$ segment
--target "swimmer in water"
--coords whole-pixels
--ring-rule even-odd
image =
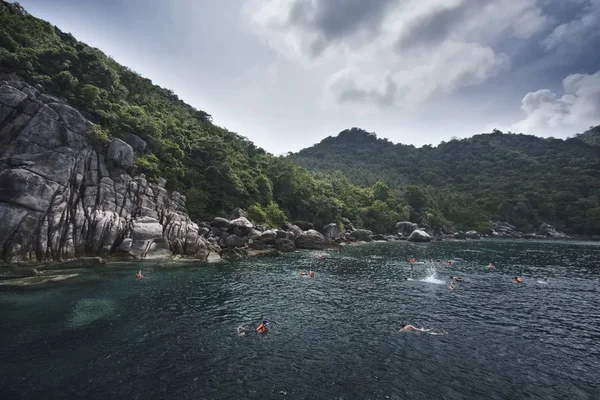
[[[263,322],[259,324],[259,325],[256,329],[257,332],[262,334],[263,333],[267,333],[268,331],[269,325],[268,321],[264,320]]]
[[[314,278],[315,274],[313,271],[310,271],[309,276],[312,278]]]
[[[494,269],[495,267],[491,262],[488,266],[489,269]]]
[[[143,278],[143,276],[141,272],[141,269],[136,275],[136,279],[138,279],[138,280]]]
[[[522,283],[522,282],[521,278],[517,277],[513,277],[513,282],[518,283]]]
[[[452,281],[449,287],[452,291],[453,289],[454,291],[455,287],[454,281]]]
[[[409,324],[405,324],[402,322],[400,322],[400,332],[420,333],[425,333],[429,331],[423,328],[417,328],[414,326]]]
[[[450,279],[456,282],[463,282],[463,279],[459,277],[455,276],[450,276]]]
[[[307,273],[305,271],[301,271],[301,276],[307,276]]]

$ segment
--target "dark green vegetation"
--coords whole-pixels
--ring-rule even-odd
[[[338,138],[328,138],[316,146],[289,157],[274,157],[241,136],[214,125],[209,114],[187,105],[174,94],[116,62],[97,49],[90,47],[52,25],[30,15],[17,4],[0,0],[0,73],[16,74],[31,84],[41,84],[47,92],[64,98],[97,124],[90,136],[100,149],[114,137],[125,137],[129,132],[138,135],[148,143],[150,152],[137,155],[135,168],[153,180],[163,175],[168,181],[169,189],[186,193],[188,210],[194,219],[207,219],[226,214],[237,206],[247,209],[255,222],[278,226],[285,221],[307,220],[319,226],[347,217],[358,226],[364,226],[378,232],[388,232],[395,222],[407,219],[436,226],[446,225],[461,229],[487,228],[491,219],[505,219],[525,229],[533,229],[543,220],[577,233],[600,233],[600,162],[597,132],[566,141],[496,133],[442,144],[436,148],[396,145],[360,130],[343,131]]]
[[[413,212],[411,219],[428,218],[440,222],[447,218],[460,228],[476,227],[485,231],[488,218],[506,220],[525,230],[537,228],[542,222],[548,222],[568,231],[581,234],[600,234],[600,151],[599,140],[600,126],[580,135],[566,140],[550,138],[546,139],[528,135],[495,132],[442,143],[438,147],[424,146],[420,148],[399,144],[394,144],[371,133],[355,128],[341,132],[337,137],[329,137],[312,147],[301,151],[294,157],[297,163],[312,170],[327,171],[343,171],[353,184],[371,185],[378,181],[385,181],[397,198],[406,199]]]

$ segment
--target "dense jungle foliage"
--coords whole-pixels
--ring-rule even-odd
[[[580,135],[564,140],[501,132],[477,135],[467,139],[453,139],[436,147],[424,146],[420,148],[392,143],[385,139],[378,139],[375,134],[356,128],[343,131],[336,137],[328,137],[315,146],[300,151],[294,158],[298,165],[323,172],[342,171],[352,184],[369,185],[381,181],[388,185],[398,198],[405,198],[414,210],[433,214],[462,226],[478,226],[479,230],[485,229],[489,218],[508,221],[525,230],[533,230],[543,222],[548,222],[568,231],[581,234],[599,234],[600,228],[600,128],[596,127]]]
[[[131,132],[148,142],[149,152],[136,155],[135,168],[151,179],[166,177],[169,190],[177,190],[187,195],[187,207],[193,219],[206,220],[218,215],[225,216],[235,207],[245,208],[255,222],[278,227],[285,221],[306,220],[319,227],[346,217],[355,223],[381,233],[388,232],[397,221],[406,220],[461,229],[487,229],[490,220],[501,219],[514,223],[524,229],[533,229],[543,221],[577,233],[600,233],[600,162],[597,132],[586,133],[578,139],[560,140],[496,133],[419,148],[391,143],[359,129],[347,130],[295,155],[280,158],[269,154],[244,137],[214,125],[210,115],[185,103],[169,90],[153,85],[150,80],[119,64],[99,50],[78,41],[70,34],[29,14],[18,4],[0,0],[0,74],[15,74],[31,84],[40,84],[45,91],[65,99],[98,125],[90,134],[99,147],[114,137],[124,138]]]

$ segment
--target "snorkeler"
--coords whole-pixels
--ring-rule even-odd
[[[256,329],[257,332],[260,333],[268,333],[269,323],[267,320],[263,320]]]
[[[453,289],[454,291],[455,287],[454,281],[452,281],[449,287],[452,291]]]
[[[457,276],[450,276],[450,279],[456,282],[463,282],[463,279]]]
[[[512,279],[514,283],[522,283],[522,282],[521,278],[517,277],[513,277],[513,279]]]
[[[309,276],[312,278],[314,278],[315,274],[314,271],[310,271]]]
[[[307,276],[307,273],[305,271],[301,271],[301,276]]]
[[[137,273],[136,274],[136,279],[142,279],[143,277],[142,272],[141,274],[141,270]]]
[[[405,324],[402,322],[400,322],[400,326],[401,326],[400,332],[420,333],[425,333],[429,331],[423,328],[417,328],[414,326],[409,324]]]
[[[489,269],[494,269],[495,267],[491,262],[488,266]]]

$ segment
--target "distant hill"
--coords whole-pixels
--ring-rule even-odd
[[[327,137],[318,144],[292,155],[296,163],[311,170],[329,173],[339,171],[355,185],[372,185],[380,179],[401,197],[406,198],[406,185],[416,186],[424,198],[423,202],[431,208],[435,208],[450,221],[472,223],[486,218],[506,220],[526,229],[533,229],[543,222],[548,222],[568,231],[587,234],[600,232],[600,146],[595,146],[599,137],[600,126],[576,137],[564,140],[550,138],[546,139],[524,134],[506,134],[499,131],[442,143],[437,147],[425,146],[420,148],[391,142],[359,128],[344,130],[335,137]]]
[[[576,135],[577,138],[589,144],[594,145],[600,146],[600,126],[595,126],[597,127],[592,127],[587,131],[581,134]]]

